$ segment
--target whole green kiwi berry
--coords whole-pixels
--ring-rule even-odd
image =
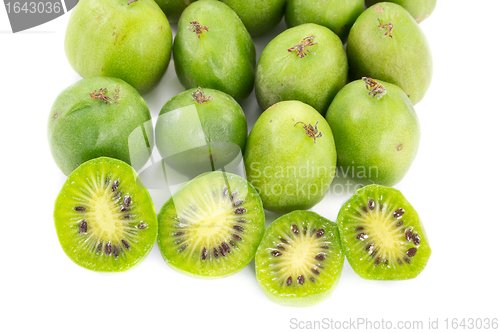
[[[81,0],[72,11],[67,27],[65,39],[65,50],[70,65],[84,78],[96,76],[114,77],[122,79],[131,85],[142,94],[150,91],[157,85],[165,72],[170,61],[172,45],[172,35],[170,26],[165,15],[153,0]]]
[[[52,155],[56,163],[64,174],[69,175],[73,170],[86,161],[103,156],[119,159],[133,166],[138,170],[145,164],[150,155],[153,144],[153,132],[150,112],[144,100],[134,88],[124,81],[116,78],[94,77],[81,80],[64,90],[56,99],[49,114],[48,125],[48,140]]]
[[[226,93],[239,101],[249,96],[253,88],[255,75],[256,53],[252,39],[239,17],[232,9],[222,2],[211,0],[200,0],[190,5],[182,14],[178,26],[178,32],[175,38],[173,49],[175,67],[178,78],[186,89],[201,87],[215,89]]]
[[[348,83],[335,98],[328,110],[326,117],[334,135],[338,158],[338,164],[339,174],[344,174],[364,184],[374,183],[389,186],[394,185],[401,181],[408,171],[417,154],[420,140],[420,128],[417,115],[410,101],[404,92],[396,85],[369,78]]]

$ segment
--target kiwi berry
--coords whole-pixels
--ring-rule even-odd
[[[67,256],[77,264],[83,267],[94,271],[109,272],[125,271],[136,265],[145,258],[154,245],[157,234],[157,221],[154,206],[147,189],[143,187],[134,169],[122,161],[105,157],[101,157],[85,162],[70,174],[56,200],[54,211],[54,218],[57,234],[62,247]]]
[[[218,278],[233,274],[244,268],[253,258],[264,233],[265,227],[265,218],[262,202],[256,190],[244,179],[237,175],[218,171],[203,174],[190,181],[177,192],[172,197],[162,208],[158,217],[159,224],[158,243],[160,251],[165,261],[173,268],[189,275],[205,278]]]
[[[294,211],[277,219],[269,226],[259,247],[255,259],[256,273],[259,284],[269,299],[279,304],[289,306],[311,306],[319,303],[329,298],[337,284],[342,271],[344,260],[344,254],[342,253],[338,229],[335,223],[324,218],[313,212],[305,211]]]
[[[379,185],[369,185],[358,190],[353,197],[344,204],[339,213],[337,221],[339,228],[343,249],[350,264],[354,271],[363,278],[374,280],[401,280],[414,278],[422,272],[426,265],[431,254],[429,242],[422,223],[416,211],[406,199],[399,190]]]

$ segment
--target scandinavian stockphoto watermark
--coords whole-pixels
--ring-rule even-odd
[[[499,327],[499,318],[429,318],[425,320],[389,320],[382,318],[376,320],[360,317],[358,318],[350,318],[342,320],[331,318],[322,318],[318,320],[303,320],[296,318],[290,318],[289,323],[289,328],[295,330],[337,330],[341,331],[350,330],[398,330],[402,331],[435,330],[467,330],[471,331],[484,330],[497,330]]]

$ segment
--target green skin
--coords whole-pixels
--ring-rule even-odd
[[[172,35],[170,26],[164,14],[153,0],[139,0],[127,6],[127,0],[81,0],[72,11],[66,32],[65,41],[65,51],[70,64],[82,77],[103,76],[120,78],[134,87],[142,94],[149,92],[157,85],[166,70],[170,60],[172,45]]]
[[[315,23],[326,27],[330,29],[344,41],[346,40],[350,29],[358,17],[364,10],[364,0],[288,0],[286,8],[285,19],[288,27],[292,27],[307,23]]]
[[[182,152],[186,152],[177,156],[178,158],[171,161],[177,169],[196,168],[212,170],[219,169],[232,161],[244,151],[247,135],[247,122],[243,111],[237,102],[230,96],[222,92],[211,89],[203,89],[204,95],[207,99],[212,98],[211,100],[199,104],[191,94],[198,89],[191,89],[176,96],[166,103],[162,109],[156,125],[156,143],[161,156],[165,158]],[[180,108],[185,108],[181,113]]]
[[[257,189],[262,199],[265,209],[276,212],[288,212],[301,209],[309,209],[323,199],[334,177],[337,157],[332,133],[325,119],[313,108],[301,102],[295,101],[287,101],[279,103],[265,111],[258,119],[248,138],[244,156],[245,166],[248,181]],[[296,124],[300,122],[314,126],[318,120],[318,131],[322,133],[321,137],[316,138],[316,145],[313,137],[308,136],[302,124]]]
[[[273,28],[278,25],[284,15],[286,0],[220,0],[233,9],[238,15],[251,35],[255,37],[268,32]]]
[[[315,305],[328,299],[337,285],[343,268],[344,256],[342,252],[338,228],[334,222],[328,220],[313,212],[305,211],[294,211],[277,219],[268,227],[255,256],[256,274],[259,284],[266,295],[271,301],[285,306],[306,307]],[[320,263],[324,268],[315,267],[320,271],[320,275],[315,275],[310,272],[300,272],[314,277],[315,282],[306,279],[303,285],[295,283],[297,276],[293,276],[292,284],[288,287],[285,282],[287,277],[282,277],[271,268],[278,263],[284,263],[280,258],[272,255],[270,251],[284,251],[276,246],[280,244],[286,248],[294,245],[283,244],[281,238],[290,238],[292,225],[296,225],[301,232],[306,226],[311,238],[318,238],[310,231],[324,229],[324,234],[320,237],[328,243],[328,249],[321,248],[318,252],[310,253],[313,257],[321,253],[327,257]]]
[[[337,220],[343,250],[353,270],[362,278],[372,280],[403,280],[416,278],[424,270],[432,252],[430,247],[428,238],[421,220],[416,211],[399,190],[379,185],[369,185],[358,190],[341,208]],[[383,261],[375,266],[374,261],[378,254],[370,255],[366,250],[366,245],[377,241],[370,238],[362,239],[357,238],[361,230],[356,230],[362,221],[363,207],[369,211],[366,207],[370,199],[383,204],[381,212],[385,217],[386,224],[395,226],[400,221],[404,222],[399,228],[399,243],[404,254],[409,248],[417,248],[416,254],[410,258],[410,264],[401,259],[401,264],[397,263],[386,265]],[[411,228],[420,238],[420,244],[416,245],[410,240],[405,239],[405,231]],[[393,213],[400,208],[404,209],[404,213],[399,220],[394,217]],[[379,211],[380,207],[376,205],[374,209]],[[364,228],[366,232],[370,235],[369,231]]]
[[[175,270],[187,275],[200,278],[211,279],[229,276],[238,272],[248,265],[252,260],[265,232],[265,215],[260,197],[254,188],[243,178],[233,174],[217,171],[206,173],[195,178],[178,190],[162,208],[158,215],[158,243],[159,249],[166,263]],[[206,228],[217,227],[224,222],[224,217],[231,213],[235,208],[229,200],[229,194],[238,193],[237,198],[245,200],[243,204],[237,207],[244,207],[247,211],[237,217],[244,220],[242,232],[232,228],[220,229],[218,234],[226,244],[230,244],[231,251],[224,256],[219,255],[217,259],[211,256],[212,248],[220,244],[212,244],[213,236],[208,243],[206,239],[197,238],[197,242],[190,241],[190,231],[197,228]],[[206,220],[200,220],[199,218],[215,207],[214,203],[221,202],[213,196],[218,193],[219,198],[224,187],[228,189],[225,199],[228,204],[228,210],[214,212],[218,215],[210,215],[211,220],[216,219],[216,224],[208,225]],[[196,222],[191,225],[185,216],[192,216],[193,206],[197,211]],[[174,234],[180,231],[179,225],[183,218],[185,222],[181,225],[184,235],[180,238]],[[186,250],[180,250],[180,241],[185,241],[190,245]],[[202,248],[209,249],[206,260],[201,259]],[[232,235],[236,233],[241,236],[237,241]]]
[[[242,100],[249,96],[253,88],[255,76],[256,53],[254,45],[250,35],[237,15],[230,7],[218,1],[210,0],[201,0],[190,5],[181,15],[178,32],[175,38],[173,49],[175,67],[178,78],[186,89],[199,87],[217,89],[230,95],[237,100]],[[193,21],[197,21],[203,26],[208,27],[208,31],[201,31],[199,37],[197,33],[190,28]]]
[[[124,162],[114,159],[102,157],[86,162],[69,175],[55,202],[54,215],[55,226],[60,243],[67,256],[78,265],[87,269],[100,272],[120,272],[125,271],[139,264],[148,254],[155,244],[157,233],[157,221],[155,209],[150,196],[146,188],[142,186],[135,170]],[[116,258],[113,254],[105,255],[105,249],[97,250],[98,243],[91,237],[95,221],[93,217],[101,215],[85,196],[91,196],[95,193],[94,189],[105,189],[104,195],[110,197],[109,206],[111,210],[115,209],[115,214],[119,214],[121,200],[111,198],[119,191],[122,198],[129,195],[132,200],[129,211],[120,214],[131,214],[132,218],[123,220],[123,224],[136,232],[128,241],[130,248],[126,249],[119,240],[114,242],[112,235],[105,235],[106,239],[100,239],[104,244],[110,241],[119,248],[120,255]],[[83,218],[89,223],[87,233],[81,233],[79,227]],[[114,194],[111,188],[112,184],[116,179],[120,183]],[[76,205],[86,207],[88,212],[79,212],[75,210]],[[141,222],[145,223],[147,227],[140,229],[136,226]],[[105,185],[105,178],[113,180]]]
[[[419,23],[421,22],[430,16],[434,10],[436,6],[437,0],[366,0],[366,6],[369,7],[377,3],[382,2],[390,2],[398,4],[406,9],[415,19]]]
[[[353,79],[359,79],[363,77],[373,77],[397,85],[404,90],[414,105],[422,100],[431,83],[433,70],[432,55],[426,37],[412,16],[401,6],[391,3],[383,3],[372,6],[360,15],[350,32],[347,44],[347,53],[350,69],[350,73]],[[389,22],[393,23],[392,39],[389,35],[389,29],[380,28],[379,18],[384,26]]]
[[[328,111],[326,117],[334,135],[338,158],[339,173],[347,175],[364,184],[374,183],[389,186],[393,186],[403,179],[415,158],[418,150],[420,138],[420,128],[417,115],[410,101],[404,92],[397,86],[381,81],[376,81],[385,87],[387,94],[380,98],[370,96],[365,84],[361,79],[347,84],[335,98]]]
[[[56,163],[64,174],[69,175],[73,170],[86,161],[103,156],[119,159],[134,166],[138,170],[145,164],[151,153],[150,143],[153,137],[153,132],[150,112],[144,100],[136,90],[124,81],[119,79],[100,77],[94,77],[81,80],[66,89],[58,96],[51,109],[48,121],[48,140],[52,155]],[[108,92],[104,95],[110,99],[107,104],[104,100],[91,98],[90,93],[98,92],[100,88],[107,88]]]
[[[170,23],[176,23],[184,9],[188,7],[192,3],[197,0],[155,0],[167,17]]]
[[[264,110],[276,103],[289,100],[298,100],[310,105],[323,115],[339,90],[346,84],[348,68],[347,60],[341,40],[330,29],[314,24],[305,24],[287,30],[280,34],[267,45],[260,57],[257,68],[256,81],[256,96],[261,109]],[[306,52],[304,57],[300,58],[297,51],[287,51],[297,45],[305,38],[314,35],[314,42],[319,44],[305,47],[314,54]]]

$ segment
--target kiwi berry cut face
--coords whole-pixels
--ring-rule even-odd
[[[233,274],[244,268],[253,258],[264,233],[265,227],[265,217],[261,199],[254,188],[244,179],[236,175],[218,171],[203,174],[192,180],[182,187],[163,207],[158,215],[159,225],[158,244],[164,260],[173,268],[186,274],[204,278],[218,278]]]
[[[340,211],[337,221],[345,254],[353,270],[363,278],[375,280],[401,280],[414,278],[422,272],[426,265],[431,254],[429,242],[422,223],[416,211],[401,193],[395,189],[379,185],[369,185],[358,190],[353,197],[344,204]]]
[[[338,282],[343,268],[344,256],[341,250],[339,234],[336,224],[324,218],[313,212],[305,211],[294,211],[275,220],[267,229],[263,240],[258,249],[255,259],[257,279],[261,287],[269,299],[279,304],[289,306],[311,306],[326,300],[331,294]]]
[[[115,272],[127,270],[136,265],[145,258],[152,248],[156,239],[157,231],[157,221],[154,206],[147,190],[141,184],[134,169],[124,162],[114,159],[103,157],[86,162],[79,167],[69,176],[56,200],[54,211],[54,218],[57,234],[62,247],[69,258],[82,267],[95,271],[106,272]]]

